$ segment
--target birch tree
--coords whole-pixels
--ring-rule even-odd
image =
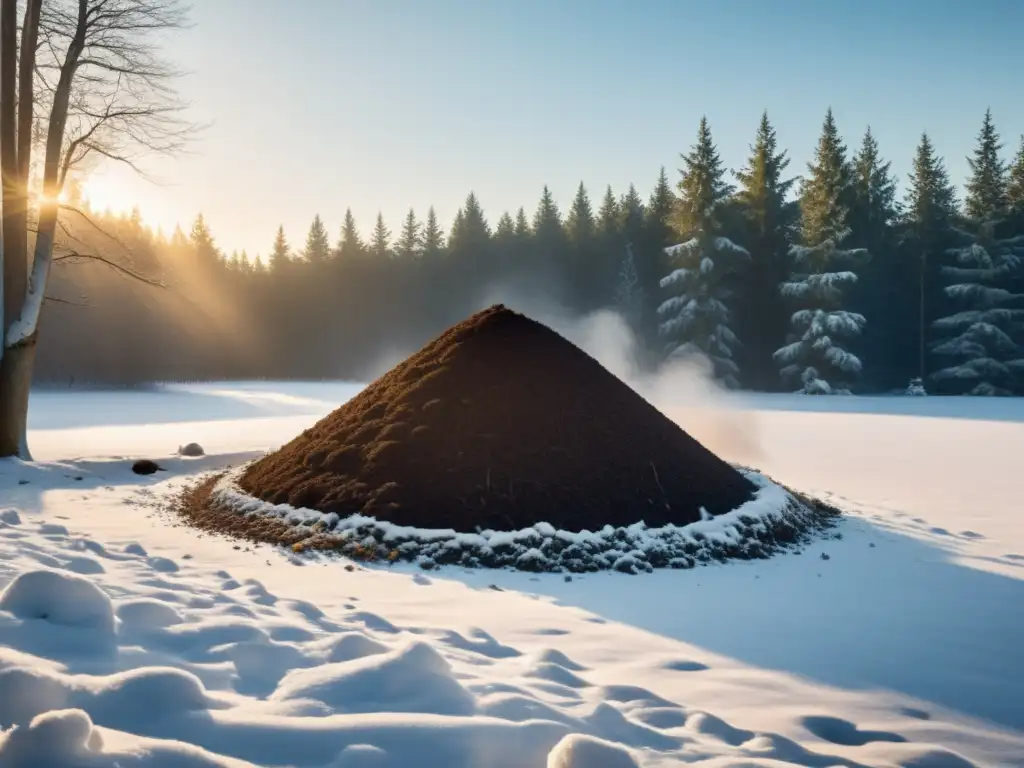
[[[51,268],[60,260],[99,259],[129,276],[145,279],[130,268],[102,256],[60,247],[61,213],[89,218],[84,211],[61,202],[61,193],[72,174],[98,161],[124,163],[137,170],[148,155],[180,150],[191,128],[181,117],[182,104],[172,86],[178,73],[163,58],[157,45],[160,34],[183,27],[187,10],[176,0],[24,0],[19,21],[19,0],[0,0],[0,172],[2,176],[2,218],[3,342],[0,346],[0,457],[13,456],[30,459],[26,436],[28,405],[40,318]]]

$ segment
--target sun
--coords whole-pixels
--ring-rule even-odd
[[[80,191],[83,199],[93,211],[100,212],[110,211],[115,214],[124,214],[130,212],[136,203],[131,192],[118,180],[106,174],[91,174],[80,183]]]

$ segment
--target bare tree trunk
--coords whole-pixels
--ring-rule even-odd
[[[6,331],[18,319],[24,299],[27,277],[26,229],[23,216],[17,216],[18,206],[17,105],[17,0],[0,0],[0,173],[2,196],[2,237],[4,278],[3,283],[3,327]]]
[[[36,336],[34,335],[23,342],[7,349],[0,365],[0,456],[18,456],[25,460],[31,460],[26,440],[29,394],[36,351]]]
[[[919,279],[919,376],[923,383],[926,377],[926,319],[925,298],[926,292],[925,287],[926,276],[927,254],[923,253],[921,259],[921,267]]]
[[[3,171],[3,195],[4,247],[8,245],[9,218],[22,222],[21,238],[10,238],[15,248],[21,243],[22,255],[8,254],[4,260],[5,290],[12,296],[11,276],[22,280],[20,295],[15,299],[18,312],[4,326],[4,355],[0,363],[0,457],[15,456],[30,460],[27,442],[27,416],[39,321],[52,260],[58,208],[55,198],[61,189],[60,162],[72,83],[84,45],[86,25],[87,0],[79,0],[78,24],[60,71],[49,116],[39,217],[31,274],[27,276],[27,206],[19,213],[16,185],[23,167],[27,173],[28,163],[19,164],[17,153],[16,69],[17,51],[8,44],[9,26],[13,31],[18,0],[0,0],[0,167]],[[29,0],[24,24],[31,26],[37,0]],[[23,51],[22,66],[34,65],[34,51]],[[32,96],[31,81],[22,80],[21,97]],[[21,198],[27,204],[27,188]],[[5,301],[5,317],[10,309]]]

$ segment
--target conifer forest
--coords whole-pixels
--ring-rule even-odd
[[[652,187],[588,190],[581,184],[568,210],[561,210],[545,186],[538,200],[513,211],[492,211],[471,191],[452,222],[439,221],[432,208],[361,229],[342,201],[327,201],[304,234],[279,231],[262,255],[237,252],[215,238],[216,224],[199,215],[188,232],[154,233],[135,215],[118,216],[86,208],[64,216],[61,228],[68,254],[56,264],[41,323],[37,381],[52,386],[85,385],[137,386],[151,382],[239,379],[366,379],[394,349],[409,352],[499,294],[541,297],[575,316],[614,308],[635,332],[645,366],[655,367],[675,356],[700,353],[724,387],[767,391],[1024,395],[1024,139],[1003,142],[991,113],[981,116],[964,188],[952,185],[943,158],[926,133],[919,136],[912,166],[900,181],[870,131],[854,142],[843,138],[829,109],[811,162],[803,169],[792,167],[767,113],[754,128],[746,163],[735,170],[723,166],[710,124],[702,119],[679,159],[651,172]],[[107,261],[74,256],[87,251]]]

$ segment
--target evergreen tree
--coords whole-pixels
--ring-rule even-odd
[[[390,245],[391,232],[384,222],[382,214],[378,212],[374,229],[371,236],[370,247],[370,253],[375,257],[381,259],[389,258],[391,254]]]
[[[853,196],[852,225],[856,236],[870,251],[873,245],[881,250],[890,236],[892,226],[899,216],[899,206],[896,199],[897,183],[891,172],[891,163],[881,159],[877,143],[869,127],[864,136],[862,145],[853,162]]]
[[[515,222],[510,213],[506,210],[499,218],[495,229],[493,242],[497,272],[503,277],[508,276],[514,269],[516,245]]]
[[[660,262],[664,253],[664,248],[671,244],[674,236],[672,221],[676,206],[676,200],[668,180],[665,167],[662,166],[656,183],[644,212],[644,249],[652,255],[654,270],[659,275],[663,273],[665,265]]]
[[[350,263],[358,259],[365,254],[366,248],[360,237],[355,219],[350,208],[347,208],[344,217],[341,234],[337,250],[338,261],[342,263]]]
[[[269,267],[271,272],[280,274],[287,270],[291,257],[291,252],[284,233],[283,225],[280,225],[277,231],[270,256],[270,262]]]
[[[947,364],[932,375],[932,380],[942,387],[948,387],[974,395],[1011,395],[1022,391],[1021,383],[1024,376],[1024,346],[1020,327],[1024,321],[1024,309],[1020,308],[1024,295],[1007,289],[1019,272],[1024,258],[1024,236],[999,239],[995,237],[996,223],[990,220],[982,225],[979,233],[962,233],[964,243],[950,251],[956,258],[955,265],[942,267],[942,274],[951,282],[944,289],[947,296],[961,307],[960,311],[934,321],[936,330],[949,336],[934,345],[932,352]]]
[[[873,384],[888,389],[905,386],[910,375],[905,362],[913,356],[905,345],[894,343],[894,338],[907,339],[913,335],[914,317],[906,298],[915,285],[915,268],[899,252],[896,226],[900,213],[896,195],[897,183],[891,171],[891,163],[882,160],[876,140],[868,127],[852,164],[852,185],[850,225],[852,230],[850,242],[866,249],[870,255],[849,294],[850,307],[873,320],[864,330],[862,349],[872,362]]]
[[[956,231],[959,241],[950,251],[955,263],[940,267],[941,276],[947,283],[943,290],[954,313],[934,320],[933,327],[940,337],[931,347],[939,363],[931,378],[940,389],[966,392],[976,395],[1003,395],[1022,391],[1021,383],[1024,366],[1021,326],[1024,322],[1023,295],[1018,292],[1024,248],[1024,235],[1014,236],[1004,220],[1008,211],[1008,191],[1007,168],[998,155],[1002,146],[989,109],[987,110],[974,154],[969,160],[972,173],[967,182],[965,204],[969,229]]]
[[[569,240],[575,244],[586,243],[593,238],[595,230],[595,224],[593,212],[589,197],[583,182],[581,180],[566,220],[566,230]]]
[[[197,264],[202,268],[208,269],[219,265],[221,258],[220,252],[216,246],[211,232],[202,213],[195,218],[188,240],[193,250]],[[180,229],[176,229],[175,235],[180,234]]]
[[[661,166],[657,180],[647,205],[643,209],[642,236],[633,250],[640,282],[640,292],[644,301],[640,325],[637,331],[644,363],[651,362],[656,363],[657,359],[653,353],[657,346],[659,319],[656,302],[648,301],[648,297],[656,300],[661,293],[660,280],[671,268],[664,250],[676,240],[671,221],[675,211],[676,199],[669,182],[665,167]],[[622,247],[618,247],[613,252],[617,257]]]
[[[478,199],[474,193],[470,191],[463,206],[456,214],[449,240],[449,248],[455,253],[466,255],[474,252],[474,249],[479,249],[486,246],[491,236],[491,232]],[[483,253],[477,250],[475,254],[482,257]]]
[[[670,342],[670,357],[699,353],[711,360],[716,377],[729,387],[738,387],[738,368],[734,360],[734,350],[739,341],[731,328],[731,314],[728,303],[732,295],[728,281],[742,259],[750,257],[748,251],[725,236],[721,216],[722,209],[732,191],[724,179],[724,171],[706,118],[701,118],[696,146],[685,156],[674,220],[677,230],[688,240],[665,249],[675,269],[661,280],[661,287],[673,290],[674,295],[661,304],[658,310],[663,319],[660,331]]]
[[[624,236],[627,243],[641,243],[644,229],[644,206],[641,198],[634,185],[630,184],[627,192],[623,195],[618,204],[619,218],[619,227]]]
[[[533,218],[532,229],[532,237],[536,274],[543,274],[558,278],[565,275],[562,259],[566,251],[566,240],[560,213],[548,186],[544,185],[541,197]]]
[[[474,241],[485,242],[491,237],[491,231],[479,201],[474,192],[470,192],[467,196],[463,211],[467,237]]]
[[[515,223],[510,213],[506,210],[500,217],[496,226],[495,233],[495,239],[503,243],[507,243],[513,240],[515,236]]]
[[[460,305],[449,302],[448,309],[452,320],[463,314],[475,308],[481,293],[495,274],[490,228],[481,205],[474,192],[470,192],[457,216],[448,245],[449,263],[448,285],[455,287],[457,295],[463,297],[465,303]]]
[[[736,331],[745,342],[740,354],[743,383],[755,389],[775,390],[778,377],[773,355],[784,341],[789,323],[789,312],[778,288],[785,280],[789,271],[789,251],[798,215],[797,205],[788,199],[796,179],[782,177],[790,162],[785,151],[779,151],[775,129],[763,112],[747,164],[735,174],[740,184],[735,199],[740,219],[739,230],[751,255],[750,262],[737,278]]]
[[[910,338],[915,352],[907,357],[914,362],[914,378],[926,381],[929,375],[926,351],[929,340],[928,330],[935,317],[935,309],[941,298],[938,283],[939,269],[944,256],[952,245],[951,240],[957,209],[954,189],[942,160],[937,156],[927,133],[923,133],[916,151],[912,169],[908,177],[908,188],[903,209],[903,223],[904,227],[903,248],[916,269],[913,295],[904,296],[903,300],[915,308],[916,326]]]
[[[644,320],[644,312],[646,303],[643,291],[640,283],[632,246],[627,244],[619,270],[615,289],[614,306],[634,335],[639,334]]]
[[[621,266],[622,256],[626,244],[621,229],[619,205],[610,185],[607,186],[595,219],[598,256],[594,269],[597,279],[597,300],[599,305],[614,305],[618,274]]]
[[[424,258],[432,259],[437,257],[444,248],[444,236],[439,224],[435,210],[432,205],[428,210],[427,220],[422,233],[422,248]]]
[[[399,258],[408,259],[414,258],[420,255],[421,251],[421,226],[418,221],[414,210],[410,209],[405,218],[396,248],[396,253]]]
[[[802,230],[801,235],[804,244],[811,245],[822,243],[830,239],[836,239],[850,227],[851,170],[846,157],[846,148],[839,135],[831,108],[826,113],[814,161],[808,164],[809,176],[803,180],[800,201]]]
[[[577,311],[584,312],[594,309],[601,304],[600,287],[600,274],[596,262],[596,226],[590,199],[583,182],[580,182],[565,224],[569,250],[566,276],[572,302]]]
[[[524,207],[520,206],[517,211],[514,224],[514,249],[512,258],[516,260],[516,269],[522,269],[531,263],[532,233],[529,220]]]
[[[253,264],[244,248],[241,252],[239,262],[239,268],[242,274],[250,274],[253,270]]]
[[[856,283],[858,277],[850,268],[864,263],[869,255],[866,249],[840,247],[849,235],[851,186],[845,146],[839,136],[831,109],[826,115],[815,156],[801,190],[802,234],[803,244],[792,246],[789,252],[795,270],[781,288],[782,295],[799,307],[790,319],[791,331],[786,344],[773,355],[784,381],[799,386],[802,392],[810,394],[847,393],[849,384],[862,373],[860,358],[840,346],[844,341],[860,334],[866,324],[864,315],[844,310],[844,287]]]
[[[863,261],[868,253],[863,249],[843,249],[839,247],[847,233],[841,232],[837,237],[827,239],[814,246],[792,246],[791,255],[797,270],[781,288],[782,294],[802,307],[792,315],[790,341],[774,354],[783,380],[798,385],[804,394],[849,394],[848,384],[862,372],[860,358],[839,346],[843,339],[859,335],[866,324],[864,315],[843,310],[843,286],[856,282],[856,276],[852,271],[841,269],[844,263]]]
[[[613,234],[618,232],[620,224],[620,214],[617,200],[610,185],[606,189],[602,202],[597,215],[597,225],[602,234]]]
[[[1009,169],[1007,191],[1007,203],[1011,212],[1018,221],[1018,229],[1024,230],[1024,134],[1020,139],[1020,146]]]
[[[517,238],[521,243],[529,240],[531,233],[529,221],[524,208],[521,206],[517,211],[515,222],[515,233]]]
[[[977,138],[977,144],[973,157],[967,158],[972,172],[966,186],[965,209],[966,215],[980,226],[986,222],[1000,219],[1005,212],[1007,201],[1007,189],[1006,166],[999,154],[1003,146],[994,125],[990,108],[985,114],[982,127]]]
[[[533,218],[533,235],[539,239],[554,238],[556,231],[560,233],[562,226],[561,215],[548,186],[544,185],[542,195]]]
[[[330,248],[328,232],[319,214],[316,214],[310,227],[302,256],[311,264],[318,265],[326,261],[330,256]]]

